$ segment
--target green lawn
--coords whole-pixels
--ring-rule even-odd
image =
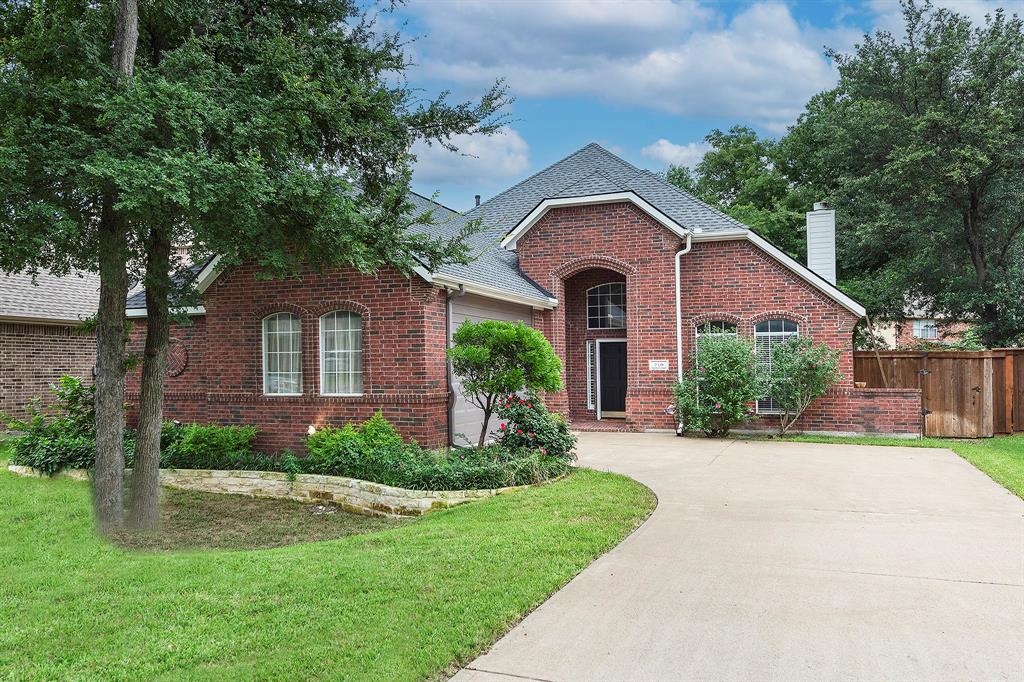
[[[1024,434],[983,439],[941,439],[937,438],[901,439],[866,436],[862,437],[796,436],[787,437],[786,440],[829,443],[843,443],[869,445],[949,448],[1002,485],[1024,499]]]
[[[0,572],[0,678],[9,679],[413,679],[440,676],[456,662],[467,662],[595,558],[618,543],[650,513],[656,502],[650,490],[622,476],[580,469],[562,481],[441,512],[390,529],[321,542],[258,550],[140,553],[115,547],[93,535],[87,484],[67,479],[31,479],[0,472]]]

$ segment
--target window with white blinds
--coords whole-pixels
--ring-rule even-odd
[[[770,373],[772,366],[772,356],[775,347],[799,335],[799,328],[796,322],[785,319],[774,319],[758,323],[755,328],[755,346],[758,362],[766,374]],[[757,412],[762,413],[778,413],[779,409],[774,400],[769,395],[757,401]]]
[[[363,389],[363,370],[362,325],[360,315],[346,311],[335,311],[320,317],[320,371],[321,395],[360,395]]]
[[[298,316],[288,313],[276,313],[264,318],[262,325],[263,351],[263,373],[264,393],[268,395],[300,395],[302,391],[302,373],[301,322]]]
[[[937,323],[935,319],[913,319],[913,337],[928,340],[935,340],[938,338]]]

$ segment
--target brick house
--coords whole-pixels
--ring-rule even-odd
[[[808,335],[841,351],[844,381],[813,406],[797,425],[807,431],[920,434],[920,393],[911,390],[856,389],[852,381],[852,330],[865,310],[835,286],[834,214],[825,208],[808,213],[811,261],[820,274],[797,262],[738,222],[592,143],[462,215],[433,205],[445,222],[430,229],[455,233],[468,220],[481,220],[482,230],[469,239],[475,260],[405,277],[387,269],[370,278],[345,268],[284,281],[259,280],[252,265],[220,270],[216,258],[195,270],[202,306],[188,311],[193,325],[174,329],[165,410],[170,419],[259,424],[265,449],[299,448],[309,427],[363,419],[379,408],[407,436],[430,446],[462,441],[480,430],[480,412],[467,403],[447,369],[444,351],[451,333],[465,319],[521,320],[543,331],[565,364],[565,389],[548,397],[549,406],[565,413],[578,428],[673,429],[671,384],[693,353],[699,333],[737,334],[754,338],[763,362],[770,362],[772,346],[795,334]],[[773,428],[775,406],[766,398],[756,406],[762,417],[753,428]],[[138,295],[128,301],[128,316],[144,317],[144,302]],[[141,346],[143,329],[138,325],[133,343]],[[413,197],[423,208],[432,207],[425,198]],[[137,376],[130,379],[129,391],[137,391]]]
[[[35,277],[22,273],[0,277],[0,415],[23,417],[25,404],[34,397],[49,398],[49,385],[65,374],[91,380],[96,355],[95,336],[79,329],[83,320],[96,314],[99,298],[99,279],[97,274],[76,272],[60,277],[42,270]]]

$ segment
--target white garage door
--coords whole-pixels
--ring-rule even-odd
[[[452,333],[467,319],[473,322],[488,320],[532,322],[532,311],[530,307],[474,295],[468,294],[452,299],[451,329]],[[467,400],[462,393],[458,377],[452,377],[456,399],[453,411],[453,424],[454,444],[459,445],[476,444],[482,427],[483,411]],[[497,429],[497,419],[492,415],[490,426],[493,434]]]

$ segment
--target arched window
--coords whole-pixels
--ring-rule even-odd
[[[758,323],[755,328],[755,347],[759,364],[767,372],[771,372],[773,349],[779,345],[799,335],[799,327],[797,323],[787,319],[773,319]],[[776,413],[780,410],[774,400],[769,396],[758,400],[757,409],[759,413]]]
[[[288,313],[276,313],[264,318],[262,325],[263,349],[263,371],[264,393],[268,395],[300,395],[302,391],[301,321],[298,316]]]
[[[362,393],[363,387],[362,350],[362,317],[356,313],[345,311],[334,311],[320,317],[320,388],[322,395],[358,395]]]
[[[612,282],[593,287],[587,290],[587,303],[588,329],[621,329],[626,327],[626,285],[622,282]]]

